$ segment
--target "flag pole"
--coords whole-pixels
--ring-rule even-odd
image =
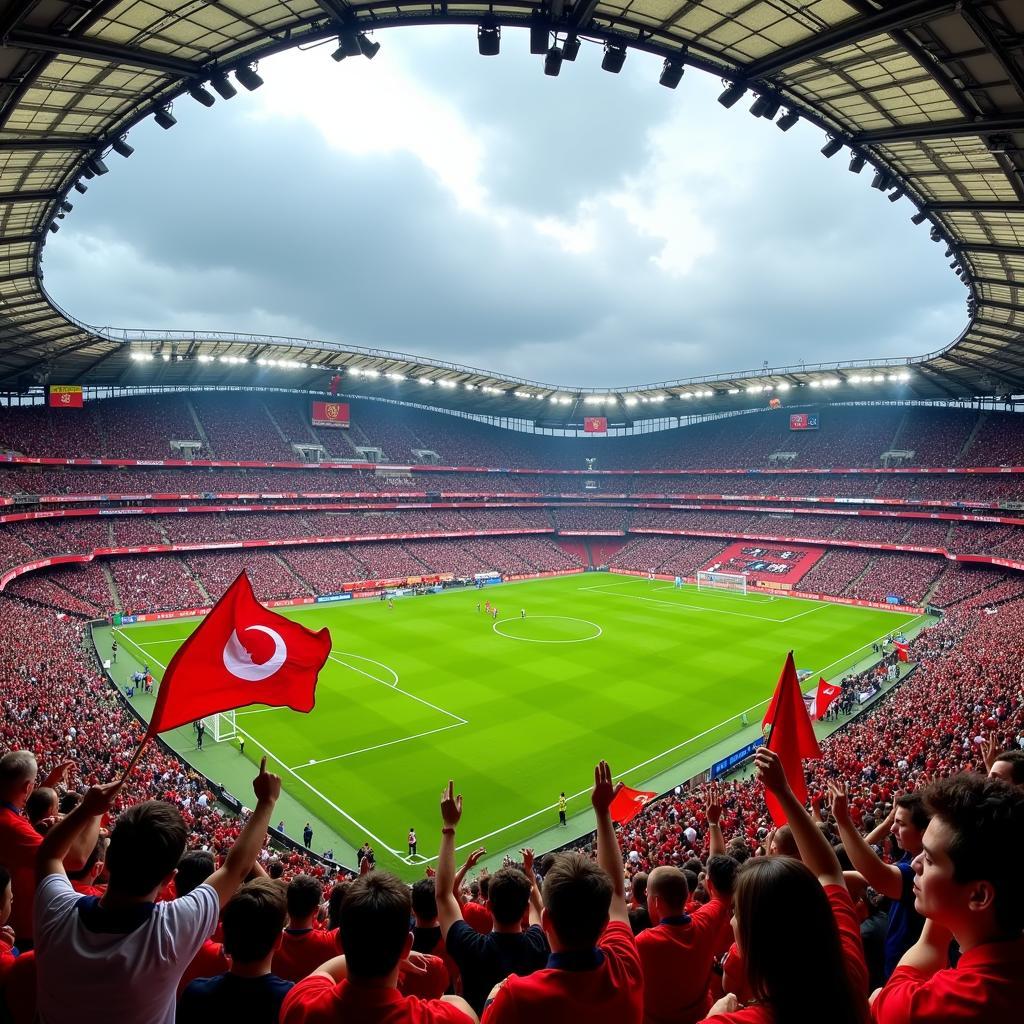
[[[147,734],[141,741],[131,759],[120,780],[120,785],[123,786],[129,776],[137,765],[151,737]]]

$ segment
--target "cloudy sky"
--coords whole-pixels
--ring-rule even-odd
[[[375,59],[330,60],[331,46],[288,53],[261,63],[265,86],[207,110],[186,96],[173,106],[178,125],[166,133],[149,121],[130,135],[137,152],[128,162],[111,153],[109,175],[95,180],[44,251],[45,285],[59,304],[90,325],[250,332],[337,341],[437,357],[562,385],[613,386],[805,361],[924,353],[948,343],[965,323],[965,293],[923,228],[913,228],[906,199],[894,204],[847,170],[848,154],[822,158],[823,133],[801,123],[787,133],[748,114],[749,98],[728,111],[715,102],[721,83],[691,69],[676,92],[658,86],[659,61],[633,52],[617,77],[600,71],[600,48],[588,43],[557,79],[543,76],[543,58],[529,55],[527,33],[505,30],[499,58],[479,58],[472,28],[396,29],[376,35],[382,46]]]

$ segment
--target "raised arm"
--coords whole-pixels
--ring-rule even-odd
[[[266,756],[260,762],[259,772],[252,785],[257,802],[255,808],[226,857],[223,865],[207,879],[207,883],[217,891],[221,907],[225,905],[253,868],[266,837],[273,810],[281,791],[281,777],[266,771]]]
[[[849,811],[846,784],[832,780],[829,785],[832,812],[837,824],[844,847],[854,867],[871,887],[891,899],[899,899],[903,891],[903,878],[898,866],[885,864],[876,854],[854,826]]]
[[[443,937],[447,939],[448,931],[456,921],[462,921],[461,908],[452,888],[455,880],[455,833],[462,814],[462,795],[454,795],[454,785],[451,779],[442,794],[441,803],[442,831],[435,885],[435,894],[438,911],[438,917]]]
[[[896,805],[894,800],[893,806],[887,815],[864,839],[870,846],[881,845],[890,832],[895,819]]]
[[[803,862],[818,878],[822,885],[839,885],[845,887],[843,872],[834,850],[790,787],[782,763],[777,754],[762,746],[755,755],[755,762],[761,781],[782,806]]]
[[[609,913],[610,920],[629,924],[628,909],[625,898],[624,867],[621,853],[610,812],[610,806],[622,783],[613,784],[610,766],[602,760],[595,768],[595,778],[592,801],[596,816],[597,846],[597,862],[610,876],[612,884],[612,898]]]
[[[725,842],[720,823],[723,809],[722,805],[720,788],[717,783],[711,783],[708,788],[705,811],[709,832],[709,856],[725,854],[726,850]]]
[[[74,851],[87,848],[91,852],[95,847],[99,832],[101,818],[109,810],[121,787],[121,781],[91,787],[81,802],[65,817],[57,821],[44,838],[36,854],[37,877],[41,879],[52,874],[66,875],[64,860],[72,862]],[[72,866],[72,871],[82,868],[88,855]]]
[[[542,902],[540,890],[534,867],[534,851],[530,848],[521,849],[524,871],[531,883],[529,921],[531,925],[541,925]]]
[[[486,848],[478,848],[470,854],[456,875],[452,887],[454,895],[459,902],[461,907],[463,901],[460,895],[465,877],[486,853]]]

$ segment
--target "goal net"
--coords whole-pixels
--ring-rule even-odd
[[[743,574],[698,571],[697,576],[698,590],[714,589],[731,591],[743,594],[747,594],[747,576]]]
[[[213,740],[219,742],[235,738],[237,734],[236,723],[236,712],[232,710],[210,716],[207,720],[210,727]]]

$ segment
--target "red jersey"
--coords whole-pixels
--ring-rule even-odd
[[[5,977],[17,959],[12,950],[14,947],[1,937],[0,939],[0,990],[2,988]]]
[[[42,836],[36,832],[27,819],[10,804],[1,804],[0,809],[0,863],[6,867],[11,875],[13,905],[10,923],[18,940],[30,940],[33,934],[32,919],[35,888],[35,865],[36,853],[42,842]]]
[[[88,884],[82,881],[73,880],[69,879],[71,885],[74,890],[82,895],[99,897],[103,896],[106,890],[106,885],[97,886]]]
[[[229,971],[230,963],[220,943],[207,939],[203,944],[184,973],[176,988],[179,996],[190,982],[198,978],[212,978]]]
[[[345,980],[337,984],[325,975],[316,974],[299,981],[286,996],[280,1012],[280,1024],[337,1024],[346,1020],[363,1024],[467,1024],[468,1019],[463,1011],[441,1000],[425,1000],[412,996],[403,996],[397,989],[363,988]]]
[[[464,921],[480,934],[490,934],[493,929],[494,922],[490,911],[481,904],[473,902],[466,902],[461,909]]]
[[[846,888],[841,885],[829,885],[824,887],[836,920],[844,966],[851,985],[856,992],[863,993],[866,1019],[868,976],[856,911]],[[770,1005],[755,1003],[731,1013],[720,1014],[706,1019],[701,1024],[774,1024],[775,1016]]]
[[[710,1006],[708,991],[710,973],[722,931],[731,919],[731,904],[716,899],[700,907],[690,917],[672,918],[641,932],[636,939],[644,976],[644,1024],[693,1024],[705,1016]]]
[[[482,1016],[485,1024],[563,1024],[567,1021],[586,1021],[590,1024],[640,1024],[643,1013],[643,975],[637,947],[629,924],[611,921],[606,928],[598,944],[592,965],[583,969],[560,969],[558,954],[552,957],[553,966],[525,976],[510,975]]]
[[[319,931],[312,929],[284,929],[282,936],[281,946],[274,952],[271,969],[272,973],[286,980],[296,982],[306,977],[326,962],[342,952],[340,937],[337,930],[331,931]]]
[[[443,960],[439,956],[420,954],[425,962],[425,971],[410,968],[408,960],[401,962],[397,988],[403,995],[416,996],[422,999],[438,999],[445,993],[449,983],[449,973]]]
[[[37,976],[34,952],[28,951],[17,957],[0,986],[0,997],[6,1006],[12,1024],[34,1024],[36,1017],[36,1001]]]
[[[872,1005],[872,1019],[879,1024],[910,1024],[921,1020],[940,1024],[967,1021],[983,1024],[1003,1024],[1018,1017],[1024,1004],[1024,938],[1008,942],[984,944],[963,954],[955,968],[941,970],[929,977],[926,973],[911,967],[897,967]]]

